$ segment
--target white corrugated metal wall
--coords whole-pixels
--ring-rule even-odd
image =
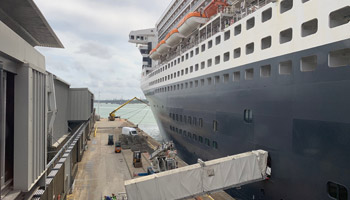
[[[69,95],[70,101],[70,113],[69,120],[75,121],[78,120],[88,120],[91,115],[92,112],[92,108],[91,108],[93,100],[93,94],[86,88],[72,88],[74,89],[70,89]]]

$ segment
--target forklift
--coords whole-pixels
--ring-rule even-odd
[[[133,154],[133,164],[134,168],[138,168],[142,167],[141,156],[141,151],[134,151]]]

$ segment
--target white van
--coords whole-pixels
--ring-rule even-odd
[[[123,127],[122,130],[122,134],[124,135],[128,135],[133,136],[137,135],[137,132],[135,128],[127,127]]]

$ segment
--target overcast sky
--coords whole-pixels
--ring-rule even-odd
[[[71,84],[71,87],[87,87],[95,94],[95,98],[99,100],[99,91],[101,99],[117,99],[122,98],[127,99],[137,96],[137,97],[144,96],[140,88],[140,76],[142,68],[142,57],[135,45],[128,42],[128,35],[131,30],[135,30],[149,28],[154,28],[155,24],[171,1],[172,0],[61,0],[57,1],[39,0],[33,0],[37,5],[63,44],[65,48],[63,49],[40,47],[36,47],[46,58],[46,64],[47,70],[58,76],[67,82]]]

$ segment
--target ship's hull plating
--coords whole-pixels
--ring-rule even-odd
[[[328,67],[328,53],[334,50],[350,48],[350,40],[339,42],[278,57],[193,79],[185,82],[199,80],[229,74],[229,83],[214,84],[195,87],[160,93],[146,96],[151,104],[153,112],[161,129],[174,141],[184,159],[192,164],[198,157],[206,160],[258,149],[267,150],[271,156],[272,172],[272,179],[232,190],[233,195],[241,199],[329,199],[326,182],[330,181],[350,187],[350,66],[332,68]],[[218,143],[218,150],[173,131],[170,127],[178,128],[209,139]],[[316,54],[318,63],[315,71],[301,72],[300,67],[300,58]],[[199,118],[203,118],[203,127],[196,126],[169,118],[169,113]],[[292,60],[292,75],[280,75],[278,71],[279,62]],[[260,66],[271,64],[271,76],[266,78],[260,77]],[[252,110],[253,119],[251,123],[244,122],[243,116],[246,109]],[[245,69],[254,68],[254,80],[244,80]],[[240,70],[240,81],[232,82],[232,73]],[[213,131],[213,120],[218,121],[218,131]],[[150,91],[143,91],[149,94]]]

